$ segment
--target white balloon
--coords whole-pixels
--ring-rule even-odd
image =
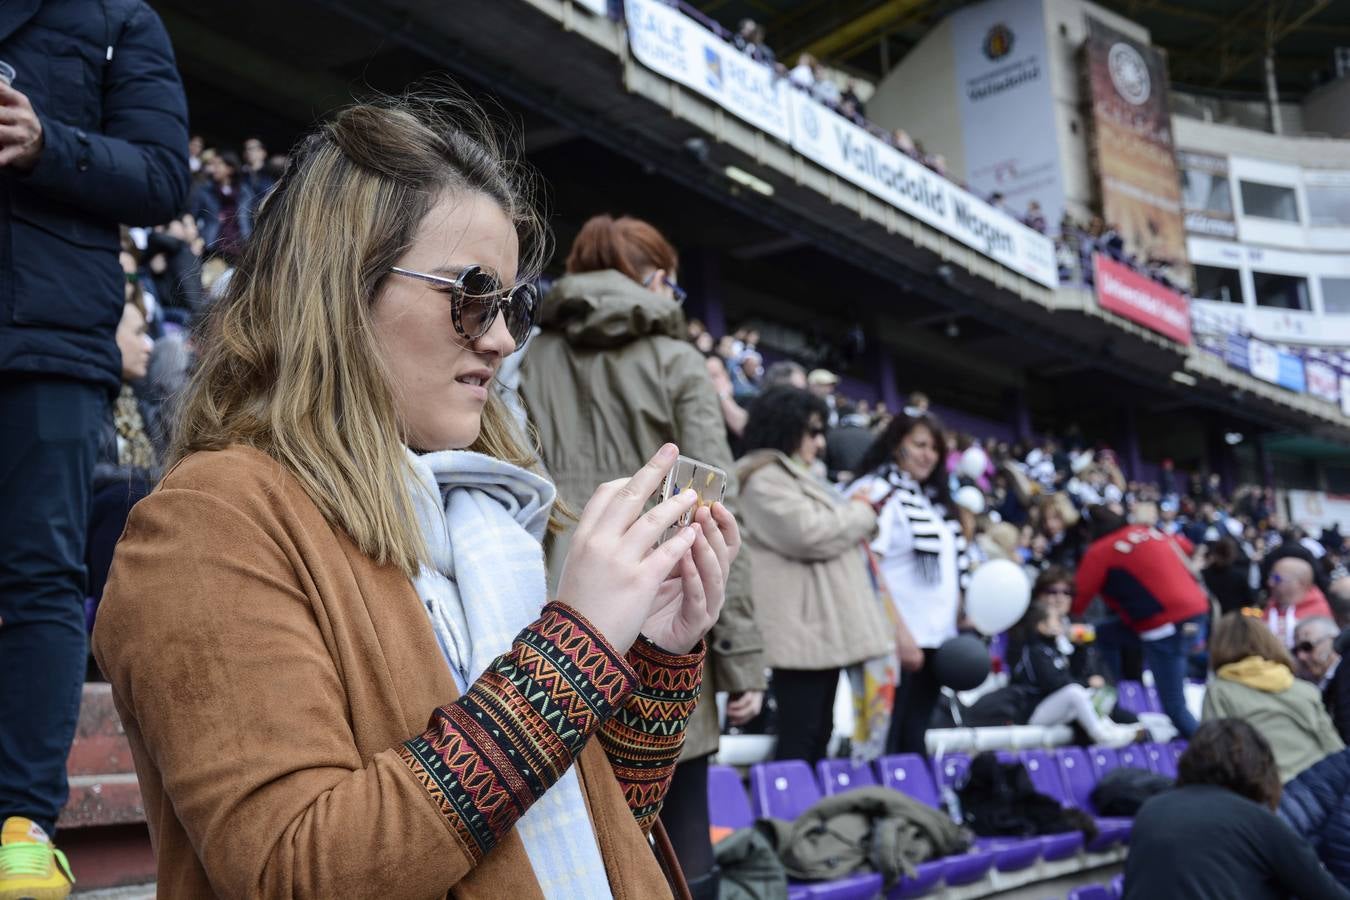
[[[988,463],[988,457],[984,450],[977,445],[973,445],[962,453],[957,469],[960,476],[974,480],[981,478],[985,475]]]
[[[1010,560],[991,560],[980,565],[975,571],[966,590],[965,604],[967,616],[976,629],[986,635],[993,635],[1007,630],[1024,616],[1030,602],[1031,585],[1023,568]]]
[[[954,502],[977,516],[984,512],[986,505],[985,497],[979,488],[973,485],[966,485],[959,488],[954,497]]]

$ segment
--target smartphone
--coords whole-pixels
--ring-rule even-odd
[[[696,505],[683,515],[677,523],[666,531],[661,538],[662,543],[673,536],[679,528],[690,525],[697,507],[710,507],[714,503],[723,501],[727,483],[727,473],[721,469],[688,457],[681,455],[667,474],[662,487],[661,502],[684,491],[693,491],[698,499]]]

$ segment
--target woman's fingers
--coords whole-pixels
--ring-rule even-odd
[[[696,522],[701,528],[713,551],[716,556],[724,577],[728,576],[732,555],[724,535],[716,521],[711,508],[700,508],[696,515]]]
[[[640,555],[645,554],[661,537],[671,527],[677,524],[682,517],[691,510],[697,501],[697,496],[691,491],[684,491],[669,498],[642,515],[628,527],[622,538],[623,544],[631,551],[635,551]]]
[[[722,502],[714,503],[711,509],[712,516],[728,548],[730,559],[734,559],[741,549],[742,540],[738,522]]]
[[[687,622],[699,624],[705,615],[707,602],[705,588],[704,577],[692,554],[686,553],[680,561],[684,601],[681,613],[683,619]],[[702,540],[701,533],[698,533],[693,542],[695,546]]]
[[[613,481],[602,483],[594,492],[583,509],[572,537],[573,543],[581,543],[593,533],[605,517],[605,511],[619,490],[627,483],[628,479],[619,479]]]
[[[625,534],[640,517],[647,501],[658,488],[677,460],[679,451],[674,444],[667,443],[615,493],[605,510],[605,527],[617,534]]]
[[[703,612],[709,624],[716,619],[719,614],[725,591],[725,574],[717,557],[705,534],[701,529],[697,531],[691,554],[693,563],[698,571],[704,603]]]

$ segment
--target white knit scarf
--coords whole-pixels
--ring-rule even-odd
[[[489,456],[467,451],[442,451],[420,455],[407,453],[415,478],[411,492],[419,526],[426,542],[430,566],[423,565],[413,582],[461,693],[498,657],[510,650],[515,637],[538,617],[548,598],[542,542],[556,494],[553,484],[538,475]],[[527,810],[516,826],[545,897],[611,897],[608,880],[576,772],[573,766]]]

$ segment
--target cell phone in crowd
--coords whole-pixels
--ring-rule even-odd
[[[683,515],[678,522],[663,534],[661,543],[673,536],[679,528],[690,525],[697,507],[708,507],[723,500],[727,483],[727,473],[721,469],[688,457],[681,455],[667,474],[662,487],[661,502],[684,491],[694,491],[698,499],[696,505]]]

